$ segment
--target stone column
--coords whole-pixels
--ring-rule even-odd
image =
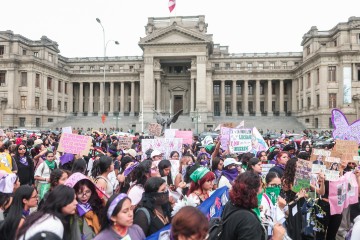
[[[279,84],[280,82],[279,91],[279,108],[280,116],[285,116],[284,107],[284,80],[282,79],[280,79]]]
[[[291,112],[292,116],[295,116],[295,114],[297,111],[296,104],[297,106],[296,97],[297,81],[297,79],[293,79],[292,81],[291,88]]]
[[[208,116],[207,107],[208,102],[207,85],[206,70],[207,58],[204,52],[204,55],[201,55],[197,56],[196,63],[196,109],[197,109],[202,121],[198,126],[198,131],[203,131],[204,127],[203,123],[207,121]]]
[[[159,112],[161,112],[161,81],[160,79],[156,79],[156,84],[157,88],[156,93],[156,110]]]
[[[89,103],[88,112],[88,116],[93,116],[94,109],[93,107],[94,103],[93,90],[94,86],[93,88],[93,82],[90,82],[89,85]]]
[[[81,116],[83,115],[83,102],[84,98],[83,91],[83,84],[81,81],[79,84],[79,108],[78,115]]]
[[[64,104],[65,106],[65,81],[62,81],[62,86],[61,84],[62,88],[61,86],[62,92],[61,91],[62,96],[61,107],[61,112],[64,113],[65,111]]]
[[[114,114],[114,82],[110,82],[110,94],[109,103],[110,107],[109,112],[109,116],[113,116]]]
[[[123,82],[121,82],[120,97],[121,101],[120,99],[120,112],[123,117],[125,110],[125,83]]]
[[[195,79],[193,78],[191,78],[191,88],[190,92],[191,90],[190,97],[191,95],[190,108],[190,112],[191,114],[194,110],[194,103],[195,99],[194,98]]]
[[[238,115],[237,108],[237,93],[236,88],[237,82],[238,81],[234,80],[232,82],[232,116],[236,116]]]
[[[249,116],[248,101],[248,80],[244,80],[243,101],[243,108],[244,116]]]
[[[261,116],[260,105],[260,80],[256,80],[255,93],[255,115],[257,116]]]
[[[131,83],[131,103],[130,116],[134,116],[135,114],[135,83],[133,80]]]
[[[101,115],[105,113],[105,108],[104,103],[105,105],[104,96],[104,88],[105,88],[104,84],[105,86],[104,82],[100,82],[100,92],[99,103],[100,101],[99,107],[100,107],[99,111],[101,114]]]
[[[72,82],[68,82],[68,111],[69,113],[73,113],[74,109],[73,108],[73,103],[74,105],[73,101],[74,97],[73,92],[73,84]]]
[[[155,106],[155,97],[154,70],[154,58],[151,56],[144,56],[144,78],[143,82],[144,88],[142,94],[144,110],[144,121],[152,121],[153,119],[153,110]],[[124,111],[124,108],[122,108],[122,111]]]
[[[267,116],[273,116],[272,105],[272,80],[268,80],[267,83]]]
[[[53,84],[54,84],[53,87],[54,85],[53,90],[53,110],[54,112],[58,112],[58,80],[54,79]]]
[[[221,116],[226,116],[225,107],[225,81],[221,81],[221,88],[220,86],[221,92],[220,98],[221,108]]]

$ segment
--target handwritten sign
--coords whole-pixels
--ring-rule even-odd
[[[63,133],[60,139],[57,151],[62,152],[75,154],[79,154],[83,156],[88,155],[92,141],[91,137],[89,136],[80,135],[65,133]]]
[[[311,173],[316,173],[325,172],[326,168],[326,167],[325,165],[317,164],[312,164]]]
[[[323,157],[331,156],[331,151],[322,149],[313,149],[312,152],[310,159],[312,161],[318,160],[323,161]]]
[[[347,119],[343,113],[339,110],[337,109],[333,109],[331,113],[332,113],[332,121],[334,128],[332,135],[334,139],[351,140],[353,140],[360,144],[360,119],[359,119],[354,122],[350,124],[349,124]]]
[[[162,128],[162,126],[160,124],[156,123],[149,123],[148,126],[149,135],[154,136],[161,136]]]
[[[183,144],[190,144],[191,146],[192,142],[193,135],[192,131],[176,131],[175,134],[175,138],[179,138],[183,139]]]
[[[227,123],[222,123],[221,126],[224,127],[231,128],[235,128],[235,124],[232,122],[225,122]]]
[[[220,135],[221,147],[226,150],[228,149],[228,145],[230,140],[230,134],[231,128],[223,127],[221,127],[220,130]]]
[[[336,139],[336,143],[334,149],[334,151],[339,152],[337,153],[341,154],[341,159],[345,159],[351,162],[353,161],[353,156],[359,155],[358,154],[358,143],[355,141],[348,140],[344,140]]]
[[[119,137],[118,142],[119,147],[122,149],[127,149],[131,148],[132,144],[133,144],[133,140],[132,137]]]
[[[165,138],[175,138],[175,134],[177,130],[178,132],[178,129],[165,129],[164,134]]]
[[[330,170],[326,169],[324,173],[325,173],[325,180],[330,181],[336,181],[338,180],[340,176],[340,172],[336,170]]]
[[[141,143],[142,147],[143,157],[143,159],[147,159],[146,158],[145,152],[149,149],[157,150],[164,154],[164,159],[170,159],[170,154],[172,151],[176,151],[180,153],[181,153],[182,145],[182,139],[176,138],[158,138],[154,139],[143,139]]]
[[[337,157],[326,157],[325,160],[325,164],[327,169],[334,170],[336,170],[331,168],[335,168],[333,167],[336,166],[338,167],[340,163],[340,161],[341,159]],[[335,163],[337,164],[334,164]]]
[[[67,133],[71,134],[72,133],[72,129],[70,125],[69,127],[63,127],[62,129],[62,133]]]
[[[252,148],[252,130],[250,129],[231,129],[230,134],[230,144],[229,149],[230,153],[236,153],[249,152]]]
[[[298,158],[297,165],[295,175],[295,183],[293,187],[293,191],[298,192],[302,189],[309,189],[310,187],[310,182],[312,166],[312,162],[310,161],[299,159]]]

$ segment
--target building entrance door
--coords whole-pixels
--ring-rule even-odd
[[[174,113],[178,112],[179,110],[183,109],[183,96],[181,95],[175,95],[174,98]]]

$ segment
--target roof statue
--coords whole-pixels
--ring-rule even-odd
[[[155,116],[157,123],[161,125],[162,127],[162,133],[164,133],[164,130],[170,128],[170,126],[171,124],[176,122],[177,121],[179,116],[183,113],[183,109],[182,109],[178,111],[178,112],[171,116],[169,113],[169,117],[163,117],[161,113],[160,113],[155,110],[152,111],[154,111],[156,115]]]

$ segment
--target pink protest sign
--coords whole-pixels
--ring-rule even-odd
[[[221,146],[224,150],[227,150],[228,149],[228,145],[230,140],[230,134],[231,128],[223,127],[221,127],[220,132],[221,138],[220,136]]]
[[[191,146],[192,142],[193,135],[192,131],[176,131],[175,134],[175,138],[179,138],[183,139],[183,144],[190,144]]]
[[[88,155],[90,149],[91,143],[91,137],[89,136],[80,135],[67,133],[63,133],[60,139],[59,145],[57,151],[61,152],[84,155]]]
[[[329,181],[329,195],[330,211],[331,215],[337,214],[341,214],[343,210],[349,206],[349,204],[353,204],[358,202],[358,186],[355,175],[350,171],[336,181]]]
[[[337,139],[346,140],[353,140],[357,142],[358,143],[360,143],[360,119],[350,124],[349,124],[347,119],[343,113],[339,110],[337,109],[333,109],[332,112],[332,121],[334,128],[333,134],[333,138]]]

